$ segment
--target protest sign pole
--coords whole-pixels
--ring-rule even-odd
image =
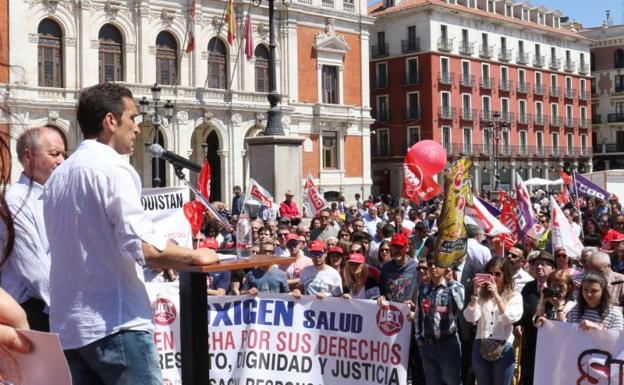
[[[572,171],[574,171],[572,173],[574,189],[575,200],[578,205],[579,200],[577,188],[576,179],[576,173],[577,168],[575,166]],[[583,217],[582,210],[578,209],[580,221],[583,223]],[[584,230],[582,225],[581,227],[581,237],[585,238],[584,237]],[[574,205],[575,207],[576,209],[576,205]]]

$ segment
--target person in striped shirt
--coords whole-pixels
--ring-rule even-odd
[[[577,303],[567,314],[565,321],[578,324],[582,330],[604,330],[611,329],[620,330],[624,329],[624,318],[621,311],[615,308],[610,302],[610,296],[607,287],[607,281],[605,277],[599,274],[592,272],[587,272],[584,277],[581,283],[581,294],[578,298]]]

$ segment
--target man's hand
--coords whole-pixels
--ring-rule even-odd
[[[199,266],[213,264],[218,262],[218,258],[215,250],[206,248],[195,249],[196,254],[197,254],[193,261],[192,265],[197,265]]]
[[[377,302],[378,306],[383,306],[386,301],[386,298],[384,296],[380,296],[377,298]]]
[[[248,292],[249,295],[256,296],[258,293],[258,289],[255,287],[253,287],[249,289]]]
[[[296,299],[300,299],[302,294],[301,295],[301,291],[297,288],[295,288],[291,293],[292,297]]]

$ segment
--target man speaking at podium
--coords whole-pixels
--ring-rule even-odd
[[[142,265],[176,269],[191,265],[215,264],[217,258],[214,250],[182,248],[158,236],[152,223],[147,220],[140,201],[142,187],[139,176],[124,156],[133,152],[135,138],[140,132],[136,119],[139,114],[131,92],[118,84],[100,84],[82,91],[78,104],[77,119],[85,139],[71,156],[53,172],[46,185],[44,196],[45,223],[51,251],[50,294],[50,331],[58,333],[69,364],[74,384],[161,385],[162,381],[156,349],[152,339],[152,311],[143,280]]]

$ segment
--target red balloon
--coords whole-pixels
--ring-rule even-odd
[[[431,140],[422,140],[413,145],[408,151],[405,158],[405,163],[413,163],[419,165],[423,173],[427,176],[432,176],[442,171],[446,167],[447,159],[447,153],[443,146],[438,142]]]

